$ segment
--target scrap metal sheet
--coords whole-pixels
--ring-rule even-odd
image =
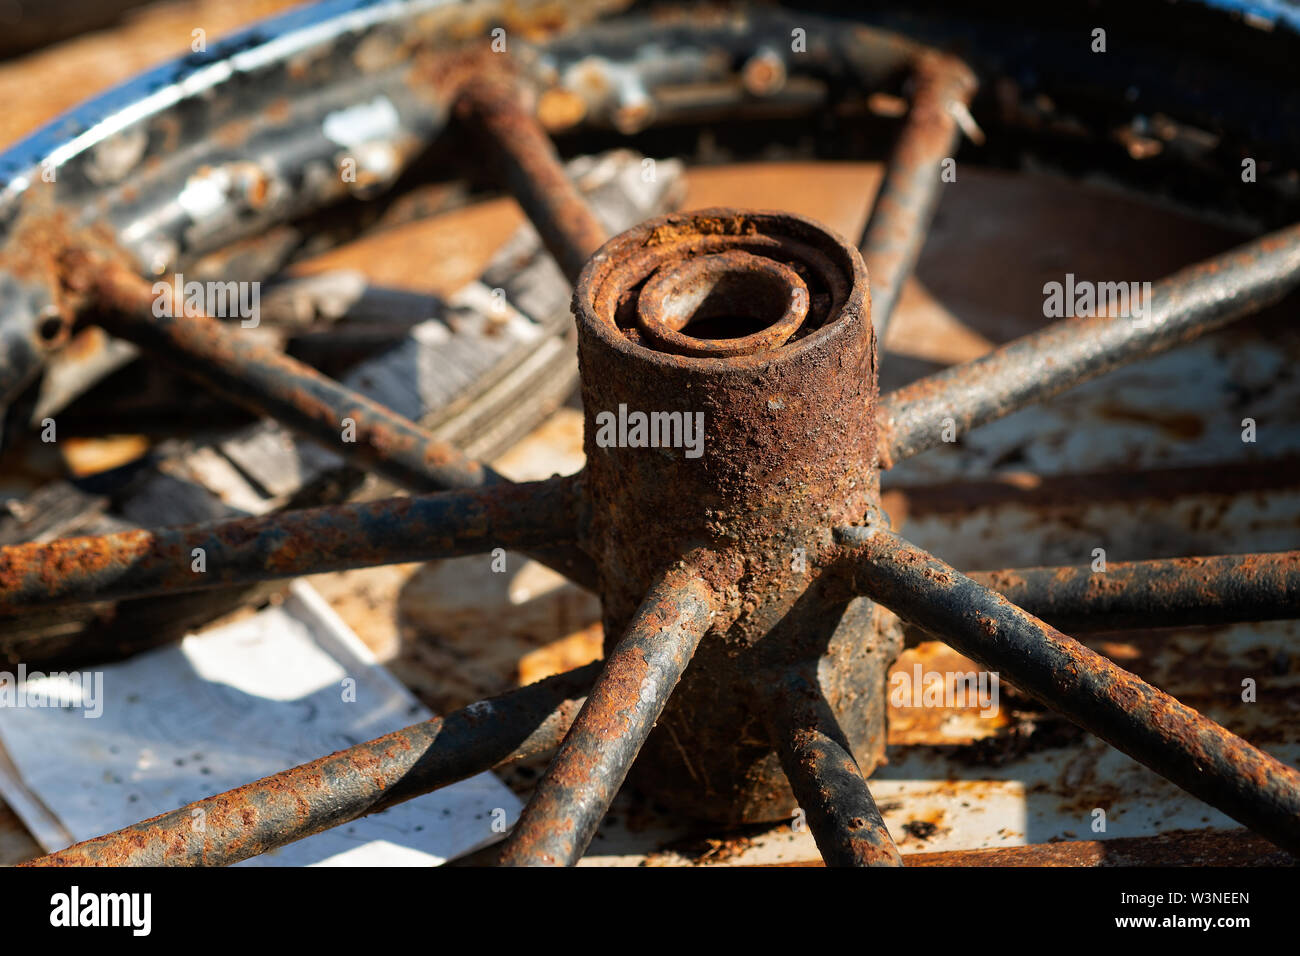
[[[54,698],[66,706],[11,706],[0,711],[0,793],[48,852],[105,833],[429,718],[431,714],[385,670],[316,592],[299,580],[284,603],[162,649],[68,679],[49,674],[18,685],[23,702]],[[244,862],[248,865],[435,865],[488,844],[518,816],[520,800],[490,773],[486,773]]]

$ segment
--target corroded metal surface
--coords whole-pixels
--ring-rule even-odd
[[[831,545],[827,521],[861,515],[875,499],[873,422],[875,358],[864,267],[854,247],[806,219],[775,213],[716,208],[651,220],[604,245],[584,272],[575,295],[584,401],[589,550],[599,566],[607,641],[614,641],[659,573],[684,553],[703,546],[716,555],[710,578],[737,620],[704,641],[632,773],[631,780],[675,809],[697,817],[731,821],[774,819],[791,814],[795,805],[747,686],[758,667],[821,659],[833,661],[833,677],[823,687],[861,765],[867,771],[883,753],[883,706],[869,688],[880,687],[900,635],[878,628],[869,602],[834,601],[821,593],[821,560]],[[700,258],[739,251],[792,268],[809,290],[808,314],[784,345],[727,357],[688,356],[653,349],[641,333],[637,313],[642,284]],[[701,426],[699,447],[642,447],[616,433],[615,420],[634,412]],[[762,317],[734,312],[728,319],[747,334]]]
[[[154,531],[136,530],[103,536],[76,537],[0,548],[0,615],[36,608],[205,589],[352,568],[480,553],[499,547],[515,549],[554,547],[573,540],[576,499],[570,478],[550,481],[310,509],[197,526]]]
[[[1300,551],[1278,553],[1192,557],[1136,562],[1108,562],[1102,571],[1091,566],[1014,569],[969,573],[970,579],[999,593],[1012,603],[1062,629],[1087,631],[1290,619],[1300,615]]]
[[[845,867],[902,866],[902,860],[850,750],[844,734],[811,674],[797,672],[787,675],[771,675],[767,687],[755,686],[755,692],[768,697],[766,710],[767,725],[781,759],[781,763],[826,864]]]
[[[67,281],[81,288],[89,303],[103,311],[98,320],[111,331],[172,362],[175,367],[235,403],[274,417],[331,450],[366,464],[405,487],[419,492],[503,484],[505,480],[491,469],[469,459],[415,423],[274,348],[268,347],[207,316],[188,314],[182,301],[173,301],[167,310],[154,309],[156,298],[151,286],[127,269],[73,245]],[[537,551],[538,557],[583,584],[593,581],[593,572],[585,556],[573,549],[556,551],[548,548]],[[163,294],[175,297],[174,285]]]
[[[226,792],[32,861],[31,866],[116,866],[229,865],[499,766],[545,754],[557,745],[570,725],[597,670],[594,664],[403,729]]]
[[[84,104],[0,156],[0,224],[8,224],[31,196],[49,190],[48,170],[57,172],[57,200],[86,220],[105,220],[144,271],[160,273],[191,267],[201,255],[232,242],[259,235],[276,223],[354,196],[368,197],[391,185],[445,127],[466,57],[487,52],[492,24],[511,30],[512,40],[541,39],[618,8],[617,0],[557,5],[549,0],[451,2],[427,0],[377,4],[352,0],[329,0],[284,13],[145,73]]]
[[[637,327],[651,347],[667,352],[704,357],[725,357],[775,349],[790,339],[808,316],[809,296],[806,284],[790,266],[738,250],[693,258],[674,268],[661,271],[647,281],[637,298]],[[711,321],[720,327],[717,338],[708,338],[702,327]],[[689,323],[694,325],[697,333],[689,336],[680,331]],[[743,335],[749,325],[757,330]]]
[[[637,782],[651,795],[690,813],[722,820],[772,820],[795,806],[774,759],[778,749],[803,802],[811,803],[831,856],[862,857],[834,815],[880,822],[860,774],[839,778],[842,806],[805,789],[817,766],[840,757],[869,773],[883,748],[882,679],[899,641],[879,609],[841,587],[830,528],[854,524],[878,503],[877,453],[884,464],[938,443],[944,416],[961,432],[1140,356],[1168,347],[1276,297],[1295,284],[1295,231],[1281,233],[1160,283],[1145,324],[1110,316],[1064,324],[891,396],[882,406],[883,437],[877,449],[874,346],[863,264],[842,241],[799,217],[727,209],[657,221],[606,244],[583,272],[575,302],[582,348],[589,470],[580,480],[585,506],[570,524],[599,567],[610,660],[604,679],[510,847],[516,862],[574,862],[644,740]],[[135,243],[101,269],[86,259],[35,284],[119,307],[108,322],[174,357],[228,396],[286,419],[338,450],[337,427],[357,408],[362,461],[419,487],[475,487],[495,477],[472,462],[444,456],[408,423],[306,371],[212,337],[219,325],[150,321],[135,271],[173,269],[185,256],[343,194],[363,195],[390,182],[443,122],[452,102],[499,146],[511,185],[571,278],[602,237],[515,87],[463,84],[484,63],[476,54],[436,56],[406,30],[460,24],[460,10],[431,1],[402,9],[331,6],[328,20],[285,20],[278,54],[225,49],[214,59],[259,88],[258,113],[210,128],[195,115],[193,128],[236,154],[194,169],[158,101],[111,126],[127,136],[113,141],[94,131],[60,152],[58,167],[88,216],[102,216]],[[776,109],[846,79],[893,82],[920,65],[913,112],[864,243],[881,264],[882,327],[918,249],[935,196],[934,173],[972,84],[961,63],[926,60],[918,45],[867,30],[816,27],[801,76],[782,51],[790,23],[784,14],[741,14],[735,20],[673,11],[658,22],[696,36],[664,56],[622,25],[604,33],[597,56],[557,44],[527,58],[529,80],[546,90],[538,111],[547,125],[608,122],[627,133],[659,120],[726,102],[700,80],[737,79],[732,92]],[[1010,639],[1011,677],[1074,719],[1287,846],[1295,848],[1296,774],[919,551],[876,553],[862,591],[883,597],[978,657],[979,636]],[[362,161],[354,187],[330,174],[331,164],[353,158],[314,137],[303,152],[266,149],[289,129],[330,129],[320,98],[296,103],[274,79],[312,77],[288,50],[348,54],[351,81],[375,96],[361,111],[389,128],[370,142],[346,144]],[[819,733],[799,738],[752,694],[754,674],[784,673],[792,665],[817,668],[825,709],[793,721]],[[1200,604],[1241,615],[1257,604],[1245,591],[1207,591],[1196,570],[1156,585],[1186,615]],[[709,605],[716,634],[691,626],[684,641],[642,631],[684,605]],[[176,73],[166,94],[183,100],[211,90],[217,71]],[[658,654],[672,680],[629,697],[628,679]],[[177,543],[121,539],[109,565],[137,549],[174,564]],[[695,555],[695,575],[670,594],[663,574],[686,554]],[[254,524],[242,526],[255,565],[278,559]],[[670,430],[649,443],[624,426],[627,410]],[[1133,594],[1088,605],[1123,621]],[[30,177],[0,196],[0,216],[13,213]],[[682,671],[683,683],[654,734],[649,729]],[[25,289],[17,299],[29,318],[45,307]],[[544,7],[511,23],[565,19]],[[13,378],[31,374],[31,356],[20,356]],[[221,199],[205,213],[191,201],[215,194]],[[1295,591],[1284,577],[1280,605],[1284,612]],[[1141,572],[1115,566],[1152,592]],[[635,611],[649,587],[653,608]],[[757,277],[752,296],[734,291]],[[763,32],[783,42],[755,46]]]
[[[859,244],[872,276],[873,322],[878,340],[883,340],[906,278],[912,273],[944,183],[953,181],[943,164],[955,164],[954,157],[961,135],[957,111],[965,110],[976,90],[976,77],[965,64],[955,58],[930,52],[918,57],[913,81],[916,85],[907,122],[893,153]]]
[[[0,250],[0,340],[0,406],[7,405],[38,375],[48,356],[68,342],[74,316],[74,303],[61,282],[62,256],[66,238],[66,218],[46,215],[26,217],[14,226]]]
[[[866,527],[841,529],[838,536],[850,550],[846,556],[857,588],[1012,682],[1015,686],[1206,802],[1295,854],[1300,848],[1300,773],[1265,753],[1161,691],[905,541],[877,522]]]
[[[592,253],[609,237],[564,169],[552,143],[524,101],[531,91],[508,75],[495,73],[476,77],[461,88],[455,106],[458,117],[483,134],[502,169],[504,179],[567,278],[574,282]]]
[[[228,400],[276,418],[327,447],[363,462],[403,486],[422,491],[481,486],[493,479],[489,470],[465,458],[452,446],[434,439],[426,430],[370,399],[335,382],[314,369],[214,319],[188,312],[183,301],[174,301],[165,311],[153,308],[157,297],[148,283],[121,269],[105,269],[94,277],[93,299],[108,312],[99,320],[107,330],[157,354]],[[348,422],[355,426],[344,438]],[[164,296],[176,295],[170,285]]]
[[[796,339],[796,343],[798,341],[800,341],[800,339]]]
[[[1067,319],[997,349],[972,362],[920,380],[885,396],[880,402],[881,464],[884,468],[945,441],[945,421],[951,421],[952,435],[959,435],[1126,364],[1190,341],[1207,331],[1260,310],[1300,285],[1300,226],[1293,225],[1153,283],[1143,307],[1130,303],[1132,315],[1096,314]]]
[[[500,863],[510,866],[573,865],[583,855],[607,809],[718,610],[718,597],[690,563],[669,572],[652,588],[625,633],[609,653],[583,707],[502,850]]]

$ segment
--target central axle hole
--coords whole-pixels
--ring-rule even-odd
[[[790,290],[772,276],[761,273],[731,273],[709,278],[706,283],[695,283],[693,288],[675,289],[665,294],[663,320],[670,329],[705,339],[736,339],[761,331],[774,324],[783,316],[789,304]]]
[[[809,301],[807,286],[793,269],[781,263],[739,251],[699,257],[662,270],[647,282],[638,299],[638,322],[646,337],[665,350],[681,354],[721,356],[743,354],[777,348],[792,336],[806,317]]]

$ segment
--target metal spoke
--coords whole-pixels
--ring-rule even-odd
[[[480,553],[499,547],[518,550],[573,541],[576,503],[572,479],[565,479],[310,509],[173,529],[128,531],[102,536],[67,538],[0,548],[0,614],[46,607],[214,588],[347,569]]]
[[[72,866],[218,866],[232,864],[500,766],[543,755],[556,746],[571,723],[599,666],[591,664],[381,737],[29,862],[27,865]]]
[[[234,403],[271,416],[340,455],[365,463],[403,487],[426,492],[504,484],[507,480],[488,467],[472,461],[413,422],[290,357],[212,319],[187,314],[181,302],[174,303],[170,316],[155,315],[152,286],[123,267],[104,265],[94,270],[94,300],[106,312],[96,320],[113,334],[128,339],[170,362],[182,373],[197,380]],[[588,558],[576,549],[535,553],[536,557],[585,586],[594,587],[595,571]],[[350,422],[348,441],[342,438]]]
[[[525,108],[523,90],[506,77],[480,76],[463,86],[456,104],[457,116],[480,131],[491,143],[506,183],[569,281],[574,284],[589,258],[609,236],[567,174],[549,138],[531,111]]]
[[[935,211],[942,182],[942,163],[954,155],[961,136],[956,111],[966,108],[977,87],[975,76],[960,59],[928,52],[917,60],[914,78],[916,87],[907,121],[890,159],[859,244],[870,275],[872,317],[877,340],[882,343],[905,280],[911,275]]]
[[[1057,626],[1074,631],[1089,631],[1216,624],[1300,618],[1300,551],[1108,563],[1104,572],[1093,571],[1090,566],[1025,568],[968,573],[973,581],[995,591],[1020,608]]]
[[[485,466],[471,460],[409,420],[252,336],[207,316],[188,314],[182,301],[175,301],[166,316],[155,315],[155,296],[151,284],[123,268],[106,267],[98,271],[94,304],[106,311],[94,320],[113,334],[131,341],[170,362],[178,371],[202,383],[227,400],[277,420],[351,460],[362,462],[406,489],[424,492],[481,486],[502,479]],[[344,442],[345,419],[355,423],[355,432]]]
[[[1161,352],[1269,305],[1300,284],[1300,226],[1293,226],[1243,245],[1227,253],[1182,270],[1152,285],[1145,318],[1099,315],[1065,320],[1011,342],[973,361],[920,380],[884,396],[880,403],[880,464],[884,468],[943,442],[946,419],[950,418],[958,435],[1083,383],[1130,362]]]
[[[1291,852],[1300,853],[1300,773],[985,588],[881,526],[837,529],[837,538],[846,545],[857,588],[908,621],[926,629],[968,657],[1001,674],[1019,688],[1184,789]]]
[[[811,675],[797,672],[776,677],[771,687],[761,689],[769,695],[763,714],[784,770],[827,866],[861,867],[870,866],[902,867],[902,860],[878,810],[852,752],[827,701]]]
[[[501,856],[502,865],[573,865],[580,859],[713,618],[717,597],[696,571],[689,567],[674,568],[653,586],[616,647],[611,652],[582,709],[506,843]]]

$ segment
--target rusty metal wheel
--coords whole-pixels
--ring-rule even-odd
[[[1172,348],[1275,302],[1300,283],[1300,227],[1286,227],[1163,279],[1121,307],[1070,318],[878,397],[877,352],[950,174],[963,132],[977,137],[976,72],[963,60],[903,35],[831,17],[770,9],[633,13],[606,21],[583,9],[558,24],[510,6],[330,3],[291,13],[99,98],[0,157],[5,222],[2,395],[12,400],[79,323],[92,323],[158,357],[233,402],[274,418],[413,492],[413,496],[190,527],[12,545],[0,551],[0,612],[12,616],[68,605],[217,588],[329,570],[519,548],[599,593],[607,638],[605,662],[522,688],[42,858],[44,864],[229,864],[496,766],[557,750],[500,856],[506,865],[575,864],[625,779],[684,815],[730,824],[784,819],[801,808],[827,864],[898,865],[902,862],[865,781],[884,754],[886,675],[903,644],[899,619],[938,637],[1034,698],[1289,852],[1300,852],[1300,773],[1058,630],[1294,618],[1300,608],[1300,551],[1117,563],[965,574],[894,533],[881,499],[880,471],[1121,366]],[[513,485],[393,411],[209,315],[193,315],[150,281],[305,216],[331,242],[356,232],[372,197],[397,182],[447,126],[483,146],[573,287],[588,466],[578,475]],[[657,217],[611,238],[563,168],[546,129],[577,137],[809,113],[862,102],[873,92],[907,104],[882,187],[857,245],[800,215],[724,207]],[[206,571],[192,569],[193,549],[206,552]],[[199,807],[208,823],[200,834],[189,823]]]

